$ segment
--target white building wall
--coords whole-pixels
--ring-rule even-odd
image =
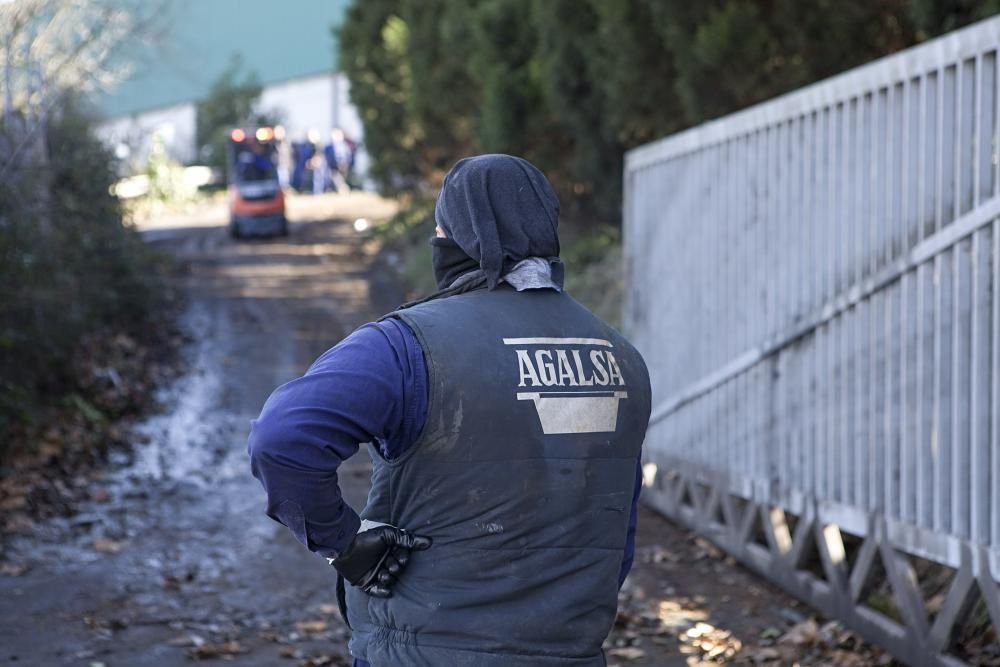
[[[259,108],[266,113],[273,113],[280,118],[289,140],[302,141],[312,129],[318,132],[323,143],[329,142],[332,128],[341,127],[347,136],[360,144],[363,133],[360,118],[349,97],[349,82],[343,74],[330,74],[299,78],[266,86],[262,92]],[[99,134],[109,143],[127,153],[133,166],[144,164],[155,131],[159,133],[170,155],[181,163],[197,162],[195,135],[196,108],[194,102],[131,115],[109,119],[99,125]],[[367,161],[364,152],[360,151],[356,159],[356,171],[364,174]]]
[[[125,158],[135,166],[143,163],[152,143],[154,135],[159,134],[170,156],[179,162],[186,163],[194,162],[196,158],[195,131],[196,110],[194,103],[187,103],[141,113],[109,119],[100,124],[97,129],[98,135],[114,147],[119,156]]]
[[[264,111],[274,111],[281,119],[288,136],[295,140],[303,139],[310,130],[318,131],[324,141],[328,141],[332,128],[341,127],[349,137],[358,142],[362,134],[360,119],[349,98],[349,83],[343,74],[331,74],[290,80],[264,87],[259,106]]]

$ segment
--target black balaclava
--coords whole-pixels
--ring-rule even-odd
[[[468,256],[456,242],[449,238],[433,237],[430,241],[432,248],[432,264],[437,285],[439,290],[447,289],[456,279],[465,274],[479,269],[479,263],[474,259]]]
[[[448,239],[432,238],[432,259],[439,288],[445,289],[460,275],[479,268],[484,272],[487,288],[494,289],[504,274],[520,261],[530,257],[546,258],[553,264],[553,279],[561,286],[562,274],[557,231],[559,206],[555,192],[541,171],[524,159],[502,154],[490,154],[460,160],[446,176],[435,209],[436,222],[445,230]]]

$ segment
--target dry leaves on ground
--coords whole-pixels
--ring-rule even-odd
[[[230,659],[237,655],[242,654],[247,652],[237,639],[228,641],[215,643],[206,643],[193,647],[189,652],[190,657],[197,660],[217,658]]]
[[[891,656],[863,642],[859,637],[836,621],[830,621],[821,625],[815,620],[810,618],[795,624],[774,641],[766,630],[761,637],[761,645],[745,647],[736,657],[738,661],[756,664],[815,664],[834,665],[838,667],[873,667],[893,664]]]
[[[104,553],[119,553],[126,545],[124,542],[112,540],[107,538],[99,537],[94,540],[93,546],[96,551]]]
[[[324,633],[328,628],[328,622],[321,620],[306,620],[295,623],[296,630],[301,633],[312,634]]]
[[[2,563],[0,566],[0,575],[15,577],[20,577],[29,571],[30,567],[24,564],[6,563]]]

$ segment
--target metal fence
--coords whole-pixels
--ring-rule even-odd
[[[999,17],[630,152],[625,167],[625,251],[629,291],[625,311],[625,328],[647,360],[654,385],[654,410],[645,446],[645,498],[658,509],[709,536],[754,569],[913,664],[955,664],[950,642],[980,596],[995,627],[1000,627],[1000,305],[1000,115],[998,111],[1000,27]],[[920,578],[928,561],[955,570],[943,598],[926,605]],[[892,596],[888,610],[875,611],[865,600],[883,570]]]

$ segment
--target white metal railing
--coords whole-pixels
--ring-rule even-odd
[[[776,536],[784,530],[774,511],[810,518],[820,550],[837,551],[830,525],[898,554],[917,555],[970,574],[999,622],[1000,614],[1000,438],[1000,78],[1000,18],[995,18],[809,87],[629,152],[625,168],[625,248],[628,276],[625,327],[650,366],[655,407],[646,443],[648,497],[655,506],[708,533],[746,560],[744,525],[723,525],[737,498],[763,513],[775,562],[800,554]],[[867,631],[905,657],[908,650],[943,652],[948,633],[911,605],[914,590],[896,591],[909,639],[894,644],[884,624]],[[831,609],[858,627],[867,623],[855,610],[860,583],[847,587],[853,564],[843,563],[844,587],[829,594]],[[793,589],[776,567],[757,557],[759,569]]]

